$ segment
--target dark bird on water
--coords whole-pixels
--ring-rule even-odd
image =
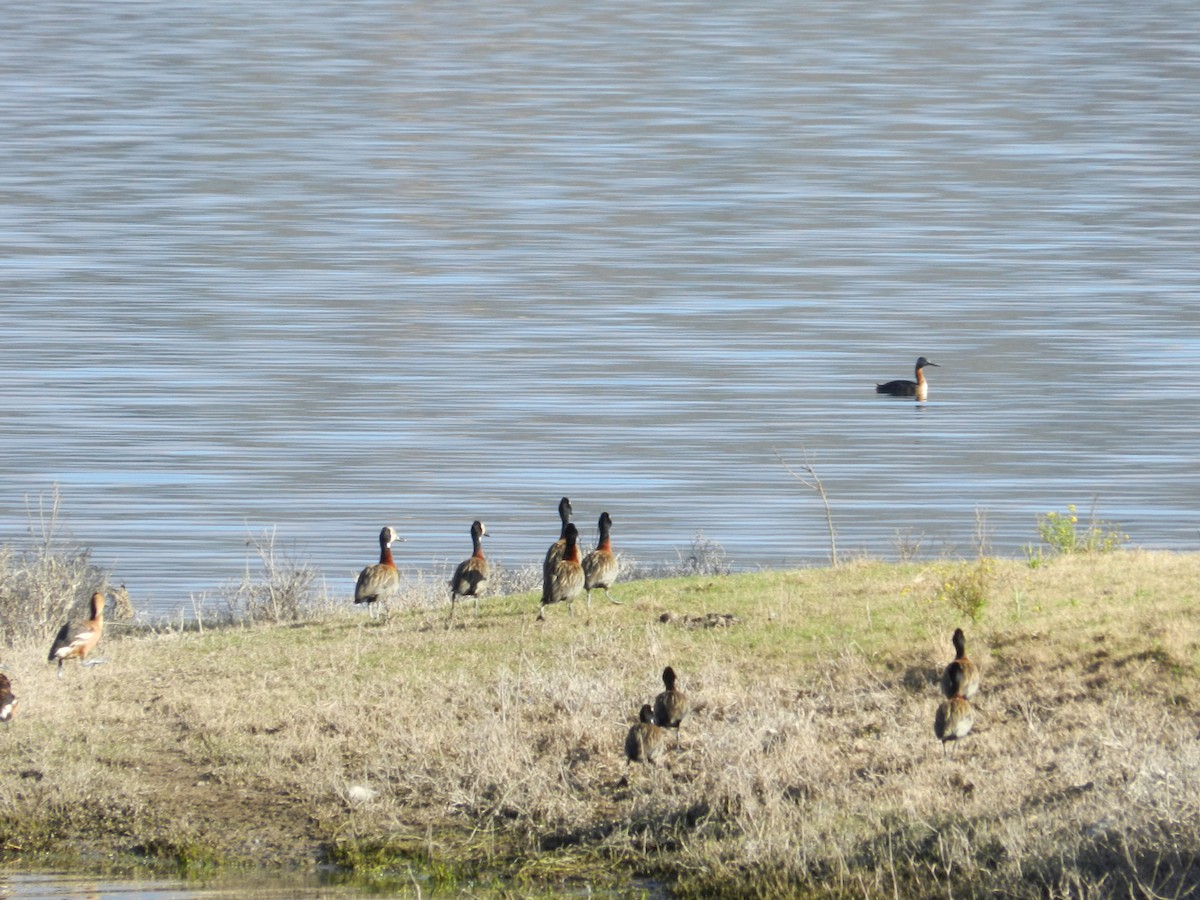
[[[473,546],[472,556],[459,564],[450,583],[451,591],[451,605],[449,621],[453,620],[457,596],[470,597],[474,600],[475,613],[478,614],[478,598],[482,593],[488,578],[488,563],[482,550],[482,538],[488,535],[485,524],[478,520],[472,523],[470,530]]]
[[[48,656],[48,662],[58,662],[58,676],[62,677],[62,666],[67,659],[78,658],[83,664],[87,656],[98,644],[103,634],[105,597],[101,592],[95,592],[90,601],[90,617],[84,620],[75,620],[69,621],[61,627],[53,643]]]
[[[923,370],[928,366],[941,367],[922,356],[915,363],[915,381],[900,379],[876,385],[876,392],[893,396],[906,397],[913,397],[919,401],[927,400],[928,386]]]
[[[602,589],[610,602],[620,606],[620,601],[613,599],[609,593],[609,588],[615,581],[619,573],[619,564],[611,546],[611,535],[612,521],[608,512],[602,512],[599,521],[599,540],[596,548],[584,557],[582,564],[585,580],[584,588],[587,596],[587,604],[590,611],[590,594],[593,589]]]
[[[400,583],[399,573],[392,556],[391,547],[392,543],[402,540],[390,526],[385,526],[379,534],[380,558],[377,564],[366,566],[360,573],[356,582],[354,604],[367,604],[373,617],[375,609],[374,604],[381,601],[385,601],[398,592]]]
[[[941,679],[941,691],[948,698],[959,696],[969,700],[978,692],[980,679],[978,667],[965,655],[965,636],[962,628],[957,628],[952,637],[952,642],[956,652],[956,658],[945,667]]]
[[[971,704],[959,695],[944,701],[940,704],[936,712],[934,726],[935,737],[942,742],[943,751],[945,756],[947,743],[964,738],[970,732],[973,722],[973,713]]]
[[[654,723],[653,712],[649,704],[644,704],[639,711],[639,721],[630,728],[625,741],[625,752],[628,762],[643,762],[655,764],[665,749],[665,731]]]
[[[680,724],[690,710],[690,704],[687,695],[676,688],[677,676],[671,665],[663,669],[662,678],[665,689],[655,699],[653,710],[655,724],[663,728],[672,728],[676,730],[676,740],[678,745]]]
[[[562,557],[556,564],[552,572],[544,578],[543,593],[538,619],[544,620],[544,610],[547,605],[566,601],[568,605],[568,611],[573,614],[573,599],[583,590],[585,579],[581,564],[578,543],[578,532],[575,525],[568,523],[565,527],[565,545]]]

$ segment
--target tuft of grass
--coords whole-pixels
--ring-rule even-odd
[[[1037,518],[1037,529],[1040,540],[1057,554],[1082,554],[1111,553],[1122,548],[1128,540],[1128,536],[1111,523],[1097,519],[1094,504],[1088,523],[1080,525],[1075,504],[1069,504],[1065,513],[1051,512]]]

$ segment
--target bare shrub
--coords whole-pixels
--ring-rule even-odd
[[[33,502],[27,498],[26,505],[29,522],[29,546],[22,548],[0,547],[0,640],[9,647],[23,640],[48,640],[77,606],[82,608],[95,590],[105,590],[106,573],[91,562],[91,551],[79,546],[60,521],[61,495],[56,485],[48,498],[40,495]]]
[[[233,621],[282,623],[300,621],[311,615],[318,601],[318,586],[321,581],[320,573],[308,563],[276,549],[276,532],[274,528],[257,537],[248,538],[247,545],[253,547],[261,569],[257,574],[252,572],[249,558],[240,581],[229,586],[225,592],[225,600]]]

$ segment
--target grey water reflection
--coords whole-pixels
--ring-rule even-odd
[[[364,896],[364,891],[322,884],[319,878],[294,876],[245,881],[187,882],[173,879],[123,878],[112,876],[99,878],[61,873],[5,873],[0,870],[0,900],[67,900],[74,897],[83,900],[223,900],[230,897],[239,900],[331,900]]]
[[[1195,114],[1200,14],[1192,3],[1157,0],[1132,9],[1103,2],[896,3],[541,3],[81,4],[52,1],[8,9],[0,36],[0,460],[0,543],[23,541],[27,502],[60,484],[69,527],[139,600],[167,611],[241,573],[248,537],[269,529],[347,594],[385,522],[404,533],[403,563],[424,570],[463,556],[471,519],[488,521],[493,556],[508,566],[535,561],[556,532],[556,500],[571,495],[586,536],[602,508],[612,512],[616,546],[640,561],[671,559],[701,530],[741,568],[819,563],[828,551],[820,503],[779,465],[809,455],[829,492],[843,550],[890,556],[897,534],[919,534],[928,553],[971,547],[976,509],[985,509],[995,551],[1019,555],[1040,512],[1091,503],[1144,546],[1195,547],[1200,496],[1191,395],[1199,377],[1200,120]],[[938,360],[927,405],[876,397],[873,383],[907,376],[921,354]]]

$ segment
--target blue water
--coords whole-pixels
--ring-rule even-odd
[[[348,596],[385,523],[407,536],[397,556],[413,573],[435,571],[468,555],[471,519],[487,521],[492,559],[511,567],[537,562],[557,532],[556,501],[569,494],[586,539],[608,509],[618,550],[643,563],[675,560],[699,532],[723,546],[735,568],[821,564],[830,551],[820,499],[783,470],[810,459],[830,498],[841,552],[890,558],[915,539],[927,555],[973,553],[976,511],[983,511],[993,552],[1015,555],[1036,538],[1036,516],[1074,503],[1115,523],[1140,546],[1195,547],[1200,509],[1192,388],[1200,379],[1200,117],[1196,117],[1200,16],[1194,4],[1083,2],[746,3],[414,3],[48,3],[7,9],[0,51],[0,543],[24,546],[33,505],[59,486],[65,525],[147,612],[189,609],[189,594],[218,590],[256,560],[246,541],[273,528],[280,547],[320,569],[332,594]],[[919,354],[938,362],[927,404],[876,397],[873,383],[908,376]]]

